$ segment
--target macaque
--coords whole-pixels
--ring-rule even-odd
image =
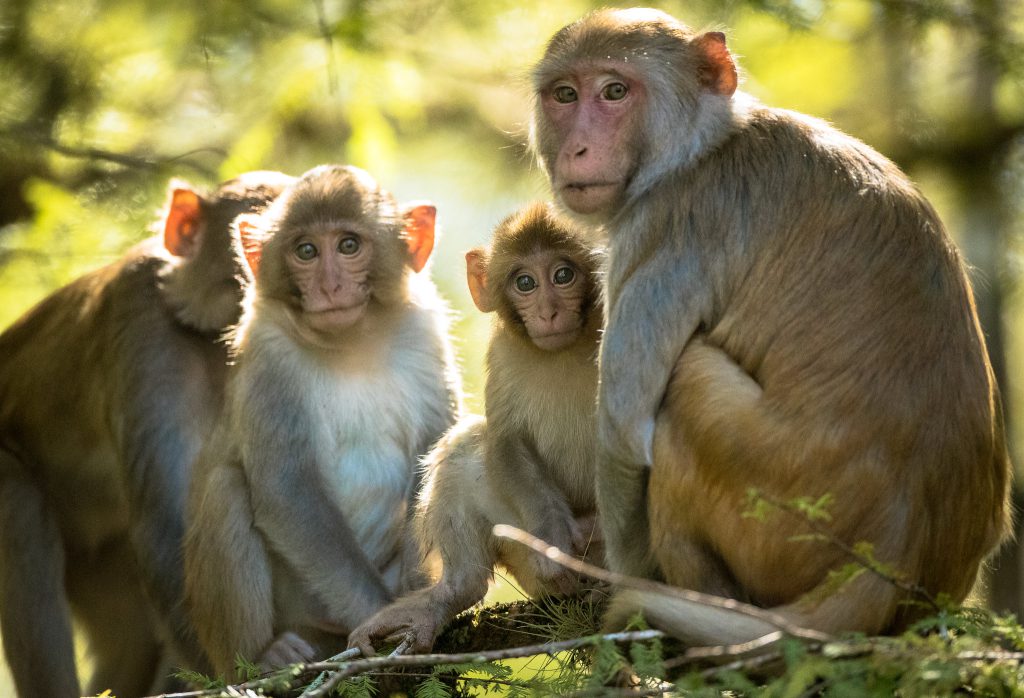
[[[418,479],[418,461],[457,418],[461,397],[447,330],[447,310],[423,271],[434,245],[435,208],[427,204],[411,206],[401,213],[394,200],[369,174],[355,167],[321,166],[306,173],[261,216],[240,218],[239,232],[255,277],[230,348],[234,357],[222,417],[198,459],[190,497],[185,556],[187,601],[201,642],[218,674],[232,678],[239,655],[266,668],[312,659],[339,644],[356,625],[404,591],[422,584],[421,555],[407,529]]]
[[[291,178],[277,172],[253,172],[229,181],[208,196],[183,183],[173,183],[160,234],[139,244],[121,259],[80,278],[44,299],[0,335],[0,614],[5,652],[19,695],[58,698],[81,695],[72,640],[72,617],[80,626],[91,652],[94,671],[86,693],[110,689],[122,698],[150,692],[167,642],[175,664],[201,657],[181,608],[183,575],[179,556],[189,467],[220,405],[226,352],[217,335],[238,319],[246,275],[241,250],[231,243],[230,224],[237,214],[259,210],[277,195]]]
[[[1010,470],[999,398],[963,261],[933,209],[899,169],[871,148],[813,118],[760,105],[737,91],[737,69],[721,32],[696,33],[660,10],[598,10],[554,34],[534,72],[533,147],[562,207],[607,233],[606,322],[599,362],[597,500],[611,569],[746,601],[777,611],[791,623],[826,633],[897,631],[920,611],[897,586],[869,571],[832,594],[820,594],[829,572],[852,561],[835,542],[805,536],[808,522],[779,513],[765,521],[741,517],[750,488],[775,502],[833,494],[827,526],[835,541],[872,544],[875,557],[930,593],[962,600],[971,588],[980,564],[1008,532]],[[676,631],[700,643],[752,640],[724,625],[694,630],[678,617]],[[645,606],[655,622],[666,603],[636,595],[626,601]]]
[[[399,599],[352,632],[348,642],[369,654],[380,640],[410,632],[415,650],[428,650],[448,620],[484,597],[493,568],[498,562],[510,570],[525,592],[531,595],[572,592],[580,585],[575,575],[522,547],[495,539],[490,531],[497,522],[516,525],[567,551],[599,560],[600,546],[590,539],[596,524],[593,473],[598,336],[601,324],[598,271],[599,255],[567,221],[557,218],[548,205],[535,204],[503,220],[495,232],[490,251],[475,249],[466,254],[468,287],[479,311],[496,314],[486,358],[485,420],[476,416],[463,419],[425,459],[426,479],[420,495],[416,523],[423,550],[438,552],[444,568],[437,584]]]

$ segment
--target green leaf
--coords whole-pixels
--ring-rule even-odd
[[[649,679],[659,680],[665,678],[665,672],[662,643],[658,638],[647,642],[633,642],[630,647],[630,656],[633,670],[642,680]]]
[[[257,664],[243,657],[240,654],[235,657],[236,675],[243,681],[250,681],[256,678],[260,675],[261,671]]]
[[[432,675],[417,686],[415,693],[415,698],[449,698],[452,694],[451,689],[446,685],[437,677]]]

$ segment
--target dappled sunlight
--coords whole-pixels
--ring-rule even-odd
[[[550,198],[548,181],[527,148],[531,69],[554,31],[605,1],[409,0],[168,4],[149,0],[12,0],[0,13],[0,328],[5,328],[51,291],[115,259],[152,232],[173,177],[208,189],[247,170],[270,169],[297,175],[321,163],[350,163],[369,170],[401,202],[425,200],[437,205],[437,242],[427,269],[452,311],[454,342],[469,411],[483,414],[484,359],[492,318],[477,310],[467,290],[465,252],[487,242],[499,221],[530,202]],[[822,118],[871,145],[906,170],[936,208],[969,263],[985,336],[1003,387],[1014,461],[1024,463],[1024,292],[1020,287],[1024,246],[1024,12],[1012,3],[989,25],[967,11],[914,10],[919,4],[869,0],[720,3],[703,0],[657,4],[695,27],[723,30],[740,66],[740,88],[765,103]],[[514,578],[499,569],[485,601],[522,600]],[[14,695],[7,665],[0,665],[0,695]]]

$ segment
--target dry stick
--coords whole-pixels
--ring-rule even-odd
[[[553,561],[576,572],[623,588],[660,595],[685,601],[722,609],[757,619],[774,626],[791,636],[823,643],[831,639],[829,635],[793,624],[787,618],[767,610],[731,599],[679,588],[657,582],[624,575],[592,565],[569,555],[536,537],[515,527],[500,524],[493,527],[493,533],[496,537],[505,538],[518,542]],[[721,654],[736,654],[733,648],[741,648],[751,643],[744,643],[740,645],[723,646]],[[772,637],[774,633],[764,636]]]
[[[444,665],[449,664],[482,663],[545,654],[550,655],[595,644],[600,641],[623,642],[636,642],[663,638],[665,634],[657,630],[645,630],[595,635],[563,641],[538,644],[485,652],[409,655],[393,653],[385,657],[373,657],[347,662],[326,661],[294,665],[291,669],[292,673],[327,671],[336,672],[330,677],[334,684],[329,689],[326,682],[318,691],[329,690],[346,678],[377,670],[395,667]],[[168,698],[195,698],[219,694],[223,689],[208,690],[168,695]],[[233,687],[244,689],[258,686],[265,678]]]
[[[592,635],[563,641],[549,642],[500,650],[446,654],[396,654],[397,650],[387,657],[372,657],[351,661],[331,661],[334,659],[302,664],[296,664],[274,673],[288,672],[293,675],[325,671],[334,672],[342,679],[376,670],[395,667],[426,666],[445,664],[481,663],[546,654],[551,655],[595,644],[600,641],[621,642],[638,642],[664,638],[665,634],[658,630],[641,630]],[[157,698],[194,698],[217,695],[226,690],[218,688],[171,694],[164,694]],[[254,688],[274,679],[275,675],[266,677],[230,687],[234,690]],[[338,656],[347,656],[348,652]]]
[[[339,683],[346,678],[343,671],[329,673],[328,677],[319,688],[314,689],[301,694],[310,698],[321,698],[330,694]],[[389,659],[405,655],[412,645],[413,637],[412,633],[407,633],[401,642],[387,657]]]
[[[304,692],[300,696],[300,698],[305,698],[316,695],[314,692],[329,676],[329,672],[323,671],[312,681]],[[343,662],[358,657],[361,653],[360,648],[350,648],[325,660],[331,662]]]

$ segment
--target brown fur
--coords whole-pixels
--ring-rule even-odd
[[[606,227],[609,236],[608,319],[601,357],[598,492],[610,563],[617,571],[663,577],[673,584],[737,597],[786,612],[798,623],[826,631],[896,631],[918,610],[899,605],[906,595],[873,574],[864,574],[825,601],[813,595],[831,571],[850,561],[836,546],[817,540],[791,540],[806,527],[781,515],[764,522],[742,518],[748,488],[757,488],[776,501],[834,494],[828,530],[843,543],[870,542],[878,559],[929,591],[962,600],[974,582],[980,563],[1008,532],[1010,472],[999,399],[962,260],[930,205],[896,167],[870,148],[814,119],[758,105],[735,89],[735,69],[721,34],[696,35],[662,12],[604,10],[557,34],[536,73],[535,145],[563,203]],[[609,74],[627,88],[626,97],[612,103],[596,98],[591,77]],[[559,84],[572,84],[580,98],[558,104],[550,94]],[[585,127],[576,118],[584,109],[597,116]],[[581,186],[593,181],[615,182],[612,188]]]
[[[512,572],[525,592],[532,595],[569,591],[579,587],[576,577],[518,545],[498,541],[490,533],[496,523],[517,525],[564,549],[598,561],[601,549],[591,538],[595,522],[593,482],[594,397],[596,392],[596,349],[601,317],[598,290],[598,253],[585,243],[574,228],[555,216],[547,205],[537,204],[509,217],[498,226],[489,251],[475,250],[467,255],[468,280],[479,308],[497,311],[487,355],[486,418],[472,417],[461,421],[425,459],[426,479],[419,497],[417,528],[424,548],[440,554],[443,575],[435,585],[404,597],[359,626],[350,636],[349,644],[370,652],[373,645],[389,636],[412,632],[416,649],[427,650],[448,620],[484,597],[492,570],[499,562]],[[534,344],[510,298],[512,281],[517,272],[530,268],[524,259],[545,267],[570,262],[578,274],[572,293],[565,293],[559,313],[581,312],[577,335],[571,344],[543,351]]]
[[[404,223],[395,202],[366,172],[350,167],[324,166],[307,172],[263,217],[241,221],[248,258],[259,267],[231,347],[236,360],[229,379],[226,410],[199,458],[191,491],[185,557],[187,599],[202,644],[219,675],[233,677],[237,655],[270,666],[312,658],[340,643],[348,631],[400,592],[421,584],[420,553],[406,529],[417,481],[416,462],[452,423],[460,410],[458,383],[447,335],[447,312],[428,279],[411,271],[433,240],[433,207],[429,207],[429,230]],[[361,311],[319,315],[325,303],[349,306],[352,299],[367,300]],[[345,256],[338,242],[350,235],[359,238],[359,254]],[[318,244],[317,256],[301,262],[295,253],[303,243]]]
[[[220,405],[225,353],[215,334],[237,320],[245,275],[230,240],[229,227],[235,215],[261,208],[291,179],[282,174],[255,172],[226,183],[206,197],[178,183],[171,198],[184,197],[197,206],[190,209],[189,255],[175,258],[156,237],[140,244],[121,259],[54,292],[0,335],[0,606],[5,651],[20,696],[81,696],[72,644],[71,616],[83,627],[95,667],[87,693],[109,689],[124,697],[151,692],[164,642],[171,641],[175,665],[200,657],[181,609],[182,581],[178,551],[182,534],[186,483],[192,458]],[[175,229],[168,212],[167,231]]]

